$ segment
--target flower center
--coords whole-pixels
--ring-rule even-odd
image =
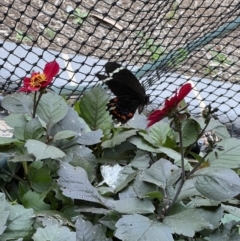
[[[43,82],[47,81],[46,80],[46,75],[44,74],[37,73],[35,74],[31,77],[31,81],[30,83],[31,87],[41,87]]]

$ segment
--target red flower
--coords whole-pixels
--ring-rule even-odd
[[[184,84],[180,89],[178,94],[178,92],[176,88],[175,95],[169,99],[167,99],[165,100],[165,104],[163,108],[154,111],[149,115],[148,120],[149,121],[147,126],[149,127],[162,119],[167,116],[172,117],[172,115],[170,114],[174,113],[179,104],[188,94],[192,89],[192,87],[190,83],[186,83],[188,84]]]
[[[52,62],[47,63],[44,68],[43,73],[35,72],[32,73],[30,78],[26,77],[24,78],[23,82],[24,86],[20,88],[19,92],[20,91],[23,92],[27,92],[38,91],[41,89],[46,88],[52,81],[54,76],[55,77],[58,73],[60,68],[58,63],[56,61],[52,61]]]

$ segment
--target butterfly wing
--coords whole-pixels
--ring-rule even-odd
[[[144,105],[148,104],[149,98],[145,93],[144,89],[141,85],[138,80],[132,73],[132,72],[125,68],[115,62],[108,62],[105,66],[106,75],[97,74],[97,77],[105,83],[116,97],[116,98],[110,100],[107,107],[113,117],[122,123],[126,123],[128,120],[132,118],[137,108],[139,109],[139,114],[143,109]]]

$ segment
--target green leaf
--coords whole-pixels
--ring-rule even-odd
[[[25,140],[32,139],[41,139],[39,138],[43,135],[44,131],[44,130],[39,120],[37,119],[39,118],[35,118],[33,119],[28,122],[27,123],[24,130],[24,136]]]
[[[139,150],[138,150],[135,157],[134,158],[130,165],[133,167],[138,169],[139,170],[145,170],[148,166],[149,168],[149,164],[151,160],[151,159],[149,154],[143,151]]]
[[[43,228],[38,228],[36,232],[33,236],[33,240],[36,241],[41,241],[45,240],[50,241],[72,241],[76,241],[76,234],[75,232],[71,232],[69,228],[65,227],[61,227],[56,224],[54,225],[49,225]]]
[[[215,148],[214,151],[209,154],[208,157],[207,157],[210,164],[210,166],[217,167],[235,168],[239,168],[240,164],[240,157],[239,159],[240,153],[240,140],[234,138],[230,138],[221,141],[217,143],[218,146],[222,146],[224,148],[220,150],[219,150]],[[216,152],[217,154],[217,155],[215,154]]]
[[[10,212],[8,211],[6,211],[7,201],[6,203],[5,195],[2,193],[0,193],[0,236],[3,233],[7,226],[6,227],[7,220],[9,216]]]
[[[50,133],[51,128],[58,122],[63,119],[65,115],[66,115],[68,110],[68,106],[67,104],[62,97],[54,93],[49,92],[45,94],[43,94],[41,99],[38,105],[37,110],[37,114],[41,119],[45,121],[45,122]]]
[[[193,119],[187,119],[184,123],[182,130],[183,140],[183,147],[187,147],[194,143],[197,139],[199,134],[200,129],[200,125]]]
[[[54,136],[53,141],[64,139],[69,139],[75,137],[76,133],[74,131],[68,130],[64,130],[59,132],[55,135]]]
[[[102,225],[95,225],[93,226],[91,222],[83,220],[81,217],[78,217],[76,224],[76,235],[77,241],[110,241],[110,239],[107,239],[107,238],[103,229],[101,226]]]
[[[103,137],[102,132],[102,130],[97,130],[89,132],[88,132],[78,136],[77,140],[77,144],[78,143],[82,145],[94,145],[100,142],[101,142],[101,138]]]
[[[113,188],[114,192],[117,192],[121,190],[127,186],[129,182],[131,182],[134,178],[136,176],[137,172],[133,170],[130,166],[121,167],[119,164],[112,166],[109,165],[101,166],[101,173],[104,180],[102,181],[105,182],[109,187]]]
[[[20,143],[17,139],[5,137],[0,137],[0,145],[10,145],[16,143]]]
[[[149,219],[146,217],[136,214],[132,215],[124,215],[116,224],[117,229],[114,235],[121,240],[142,241],[148,241],[152,240],[152,241],[156,240],[173,241],[173,238],[171,234],[172,233],[171,228],[162,223],[158,221],[153,221]]]
[[[152,145],[147,142],[143,140],[143,138],[136,136],[134,136],[128,139],[130,140],[127,140],[138,148],[138,149],[150,152],[154,152],[153,153],[159,152],[159,148],[154,148]]]
[[[24,154],[25,155],[18,154],[16,155],[8,161],[11,162],[30,162],[34,161],[34,157],[33,159],[32,155]]]
[[[9,95],[5,97],[1,103],[2,107],[12,113],[27,113],[31,115],[31,114],[33,107],[33,100],[31,96],[20,93],[14,93],[16,94]]]
[[[50,175],[50,168],[46,165],[40,166],[42,167],[37,168],[33,165],[36,163],[32,163],[29,167],[28,174],[28,179],[32,188],[37,192],[40,193],[42,193],[46,191],[51,187],[52,183],[52,179]]]
[[[7,221],[7,227],[3,234],[1,236],[1,241],[4,241],[13,239],[17,239],[25,237],[29,234],[32,229],[32,225],[34,221],[34,216],[33,209],[26,209],[21,205],[15,204],[17,205],[12,205],[8,204],[5,210],[10,212],[10,214]]]
[[[25,194],[24,194],[22,198],[21,197],[22,204],[23,204],[25,208],[31,208],[35,210],[35,211],[46,210],[50,209],[50,205],[45,203],[43,201],[45,197],[38,193],[34,192],[30,190]]]
[[[58,182],[64,195],[71,198],[76,199],[84,200],[92,202],[100,203],[104,205],[106,204],[106,202],[104,198],[100,196],[96,189],[92,186],[88,179],[88,177],[86,171],[80,167],[74,167],[67,163],[61,163],[60,168],[58,172],[59,177]]]
[[[176,170],[181,170],[175,165],[174,165],[169,161],[164,159],[160,159],[160,160],[156,162],[149,168],[143,171],[142,175],[142,179],[143,181],[152,183],[162,188],[163,189],[165,189],[167,185],[167,179],[171,177],[173,171]],[[177,181],[181,174],[181,172],[177,172],[180,174],[176,177],[176,181]]]
[[[65,156],[65,153],[63,152],[58,148],[53,146],[47,145],[42,142],[35,140],[30,140],[32,139],[26,141],[25,147],[26,147],[29,154],[33,154],[35,156],[36,160],[40,160],[49,158],[53,159],[57,159]]]
[[[112,119],[108,112],[107,110],[106,112],[106,106],[109,100],[109,97],[107,93],[102,87],[98,86],[96,86],[89,91],[84,93],[83,97],[80,99],[79,104],[80,113],[79,114],[93,130],[99,129],[99,128],[103,130],[104,133],[106,130],[111,128],[112,124]]]
[[[133,197],[131,198],[126,198],[119,200],[115,201],[111,201],[112,206],[111,208],[116,211],[120,213],[124,213],[128,214],[137,213],[142,214],[153,213],[155,209],[155,208],[151,201],[147,199],[140,200],[140,199]]]
[[[25,126],[27,122],[27,121],[23,113],[21,113],[13,114],[13,113],[8,116],[4,117],[4,121],[11,127],[13,128],[18,127],[25,127]]]
[[[181,235],[181,234],[188,237],[192,237],[196,234],[195,233],[200,231],[204,229],[213,229],[217,227],[219,227],[218,226],[223,214],[223,209],[220,208],[214,211],[209,211],[202,209],[188,209],[173,215],[168,216],[163,219],[163,223],[171,227],[174,232],[175,233]]]
[[[206,132],[210,131],[214,131],[214,132],[219,138],[223,139],[230,138],[230,134],[225,125],[221,124],[218,120],[212,119],[211,120],[205,131]],[[205,120],[201,118],[197,118],[199,119],[193,119],[198,122],[202,129],[204,128],[206,124],[205,125]]]
[[[128,138],[133,136],[136,135],[137,131],[138,130],[133,130],[123,129],[121,130],[116,132],[113,137],[109,140],[106,141],[102,143],[102,147],[105,148],[113,148],[115,146],[120,144],[128,139]]]
[[[203,195],[208,198],[211,199],[218,201],[224,201],[226,200],[234,197],[240,193],[240,179],[236,173],[230,169],[218,167],[208,167],[197,171],[193,175],[195,182],[195,186],[198,191]]]
[[[229,213],[230,214],[232,214],[239,218],[240,218],[240,208],[233,206],[232,206],[221,204],[221,207],[223,207],[225,211]]]
[[[168,123],[164,122],[159,122],[153,125],[149,128],[149,137],[153,139],[156,147],[157,146],[159,147],[163,146],[167,139],[167,137],[171,137],[169,138],[174,139],[174,133],[172,129],[170,127]],[[151,141],[150,143],[152,143]]]
[[[115,212],[111,212],[107,214],[104,217],[99,220],[99,222],[107,227],[112,230],[115,230],[116,228],[116,226],[115,225],[120,218],[121,217],[120,214],[119,214]]]

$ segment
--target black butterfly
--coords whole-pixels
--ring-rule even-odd
[[[108,62],[105,66],[105,71],[107,75],[104,75],[97,73],[96,76],[105,83],[116,97],[110,100],[108,104],[107,103],[107,108],[112,116],[123,124],[132,118],[137,109],[140,114],[143,110],[144,106],[149,103],[149,96],[147,96],[143,87],[133,73],[129,70],[123,67],[115,62]]]

